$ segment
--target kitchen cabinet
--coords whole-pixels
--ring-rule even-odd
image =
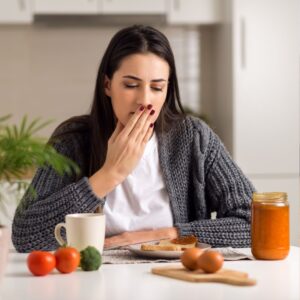
[[[233,51],[236,55],[233,63],[233,67],[236,85],[234,92],[235,101],[234,122],[234,133],[235,141],[233,151],[237,160],[248,172],[257,174],[274,173],[298,174],[299,170],[299,87],[298,40],[299,32],[297,24],[298,9],[297,0],[282,1],[278,0],[251,1],[245,0],[234,1],[233,12]]]
[[[34,10],[36,14],[165,14],[165,1],[157,0],[148,1],[144,0],[130,0],[126,1],[118,0],[35,0]]]
[[[222,18],[220,0],[166,0],[168,13],[167,14],[167,22],[170,24],[211,24],[220,22]]]
[[[19,23],[31,23],[33,18],[32,15],[32,0],[1,0],[0,3],[0,24],[3,23],[7,24],[14,23],[18,24]]]
[[[216,80],[213,84],[215,90],[212,94],[213,107],[211,120],[216,130],[230,151],[234,159],[246,174],[257,183],[259,191],[271,190],[276,191],[287,191],[290,196],[293,243],[295,241],[299,225],[299,206],[299,54],[298,49],[299,26],[298,22],[299,2],[295,0],[282,1],[278,0],[223,0],[224,22],[213,33],[212,43],[213,65]]]
[[[205,24],[214,23],[220,21],[220,17],[219,0],[190,0],[186,1],[180,0],[153,0],[151,1],[145,0],[74,0],[34,0],[34,10],[36,14],[102,14],[117,14],[124,15],[128,14],[145,15],[158,15],[156,14],[166,15],[168,23],[173,24]]]
[[[231,151],[238,164],[249,174],[284,174],[295,175],[299,174],[299,59],[297,39],[299,35],[298,16],[298,0],[285,1],[277,0],[233,0],[223,2],[229,5],[227,20],[216,32],[212,52],[216,54],[212,59],[215,63],[215,81],[213,85],[215,89],[213,121],[222,138]],[[227,126],[230,119],[231,125]]]
[[[37,14],[96,14],[99,12],[100,0],[34,0],[34,13]]]
[[[166,8],[165,1],[159,0],[151,0],[153,1],[145,0],[126,0],[128,1],[120,0],[102,0],[102,13],[107,14],[166,14]]]

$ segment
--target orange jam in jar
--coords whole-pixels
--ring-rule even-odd
[[[251,240],[252,238],[251,247],[253,256],[258,259],[271,260],[279,260],[283,259],[288,255],[290,246],[289,233],[289,206],[286,193],[280,192],[272,192],[268,193],[254,193],[252,201]]]

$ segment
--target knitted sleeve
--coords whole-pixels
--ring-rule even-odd
[[[74,176],[59,176],[51,167],[38,169],[32,181],[31,185],[34,189],[36,194],[34,197],[28,190],[25,194],[16,210],[12,226],[12,241],[15,247],[18,252],[29,252],[33,250],[53,250],[57,248],[58,244],[54,236],[54,228],[57,223],[64,222],[65,215],[73,213],[84,213],[93,212],[97,206],[104,204],[104,200],[97,197],[93,192],[86,177],[84,177],[76,181]],[[74,156],[74,150],[78,145],[73,141],[69,139],[58,143],[54,146],[58,152],[72,159],[78,163],[79,158]]]
[[[251,242],[250,229],[251,212],[250,207],[252,195],[254,188],[251,183],[232,159],[217,135],[213,131],[207,127],[206,132],[208,139],[208,144],[204,154],[205,160],[204,164],[205,180],[205,200],[211,211],[215,211],[217,215],[216,219],[211,219],[199,220],[183,224],[176,224],[179,228],[181,235],[195,234],[202,242],[208,243],[215,247],[223,247],[227,246],[236,247],[249,247]]]

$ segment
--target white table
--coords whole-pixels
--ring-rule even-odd
[[[150,273],[151,268],[157,264],[102,265],[98,271],[90,272],[77,271],[70,274],[61,274],[56,271],[44,277],[35,277],[30,274],[26,265],[27,254],[10,253],[6,274],[0,286],[0,300],[7,300],[46,300],[50,299],[61,300],[92,299],[111,300],[119,299],[126,300],[134,300],[138,299],[145,300],[173,300],[182,299],[186,300],[221,299],[244,300],[248,299],[255,300],[265,299],[270,300],[300,300],[300,280],[299,276],[300,270],[299,254],[300,248],[291,246],[289,257],[282,261],[235,261],[225,262],[224,268],[244,271],[257,280],[257,286],[243,287],[235,286],[218,283],[192,283],[154,275]],[[161,266],[166,264],[159,264]]]

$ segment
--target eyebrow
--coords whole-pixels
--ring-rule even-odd
[[[131,75],[125,75],[127,76],[123,76],[123,78],[127,78],[132,79],[139,81],[143,81],[143,80],[135,76]],[[166,80],[162,78],[158,78],[160,79],[154,79],[150,81],[152,82],[166,82]]]

